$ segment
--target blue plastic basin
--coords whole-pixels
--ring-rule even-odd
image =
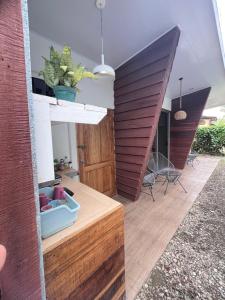
[[[70,196],[65,192],[66,198],[66,202],[67,204],[60,205],[46,211],[42,212],[40,212],[41,222],[41,232],[42,238],[46,238],[65,228],[70,226],[77,220],[78,212],[80,208],[79,204],[74,198]],[[41,193],[45,193],[48,197],[52,199],[53,195],[54,188],[52,187],[47,187],[39,189],[39,194]]]

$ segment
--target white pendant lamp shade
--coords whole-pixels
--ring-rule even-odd
[[[102,78],[111,77],[113,80],[115,77],[115,73],[114,69],[110,66],[105,64],[104,61],[104,49],[103,30],[103,18],[102,11],[105,6],[105,0],[96,0],[96,6],[100,11],[101,29],[101,64],[96,66],[93,70],[93,72],[97,77]]]
[[[104,64],[104,55],[101,56],[103,56],[102,59],[101,65],[96,66],[93,70],[93,73],[98,77],[111,77],[115,78],[115,72],[113,68],[111,66]]]
[[[182,109],[182,82],[183,78],[179,78],[180,84],[180,97],[179,102],[180,108],[174,115],[174,119],[177,120],[185,120],[187,117],[187,113],[183,110]]]

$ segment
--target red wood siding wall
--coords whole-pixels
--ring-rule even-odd
[[[184,96],[183,98],[182,105],[183,109],[187,112],[187,120],[176,121],[174,118],[174,114],[179,108],[179,98],[172,100],[171,123],[170,151],[170,158],[172,162],[176,168],[183,169],[194,138],[196,130],[198,125],[204,108],[211,88],[207,88]]]
[[[0,89],[0,155],[1,165],[0,188],[0,243],[5,245],[7,249],[7,258],[5,266],[3,270],[0,274],[1,299],[41,299],[39,259],[37,236],[36,215],[34,196],[30,133],[28,111],[27,91],[25,69],[23,31],[20,0],[0,0],[0,68],[1,72]]]
[[[151,149],[157,126],[167,85],[173,62],[180,34],[180,30],[176,27],[156,41],[116,70],[116,78],[114,86],[115,94],[115,130],[116,170],[117,190],[119,194],[131,200],[135,200],[139,197],[141,186],[147,163],[150,149]]]

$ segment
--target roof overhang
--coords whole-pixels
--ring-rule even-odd
[[[224,66],[225,68],[225,1],[223,0],[212,0],[213,2],[214,11],[215,15],[216,22],[218,33],[220,44],[223,60]]]

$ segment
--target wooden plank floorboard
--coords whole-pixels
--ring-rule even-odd
[[[154,186],[153,191],[156,202],[152,201],[151,196],[141,193],[139,200],[135,202],[130,201],[120,196],[113,197],[125,205],[125,260],[126,282],[126,290],[127,300],[133,299],[141,287],[159,258],[162,254],[179,226],[195,200],[217,165],[219,159],[214,157],[199,157],[199,164],[195,164],[195,169],[190,166],[186,166],[182,173],[181,181],[189,193],[185,194],[179,185],[169,185],[167,195],[163,193],[165,186],[162,186],[162,183],[158,183]]]

